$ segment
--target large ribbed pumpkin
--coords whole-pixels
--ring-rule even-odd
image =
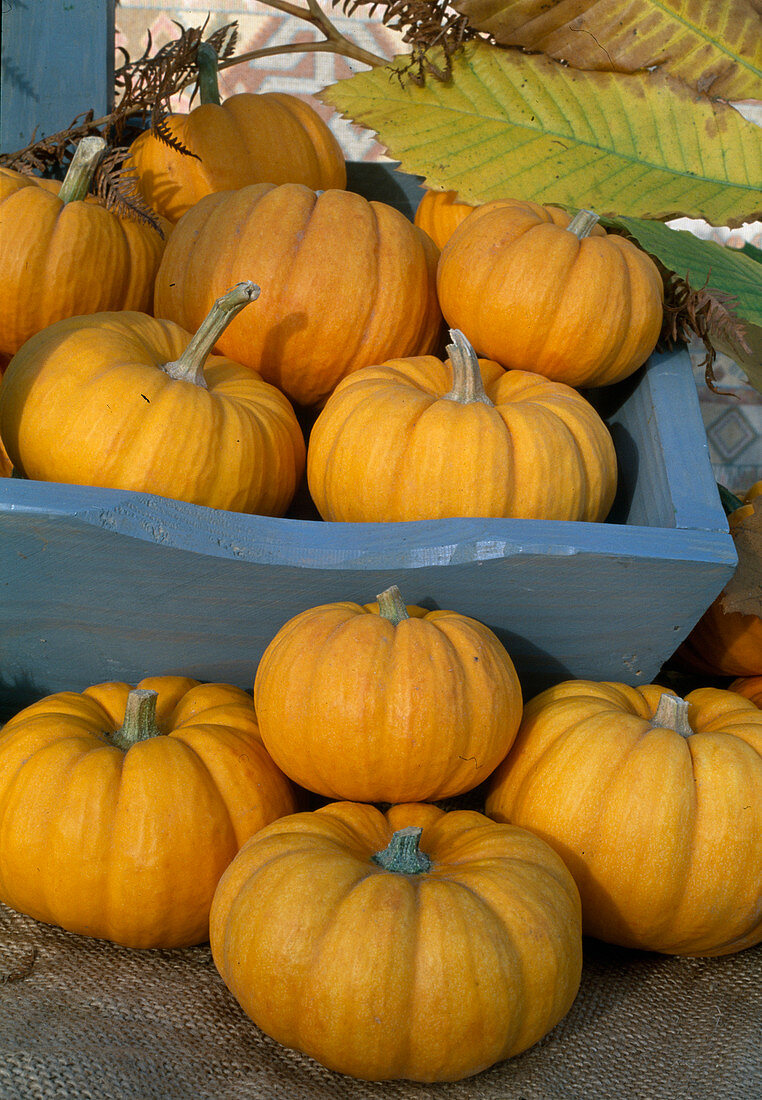
[[[577,521],[604,521],[613,501],[617,482],[617,462],[611,435],[593,406],[571,387],[525,371],[505,371],[498,363],[477,359],[461,332],[451,331],[450,361],[427,357],[392,360],[357,372],[339,384],[317,419],[310,436],[307,460],[309,490],[323,519],[347,522],[386,522],[465,517],[504,517]]]
[[[285,818],[262,830],[241,850],[222,879],[214,899],[210,923],[211,952],[223,980],[255,1024],[280,1043],[308,1054],[333,1070],[368,1080],[454,1081],[472,1075],[533,1045],[565,1015],[577,994],[581,968],[579,899],[571,876],[551,848],[526,831],[491,822],[480,813],[462,810],[445,813],[432,805],[397,805],[385,815],[372,806],[344,802]]]
[[[14,465],[28,478],[148,492],[201,505],[249,513],[282,515],[289,506],[304,468],[305,444],[295,413],[285,396],[246,367],[219,356],[207,356],[226,321],[256,297],[258,289],[250,282],[240,284],[218,300],[194,337],[175,324],[136,312],[104,313],[59,321],[30,339],[9,364],[0,389],[0,434]]]
[[[451,190],[444,191],[433,189],[426,189],[415,212],[414,219],[415,224],[424,230],[441,250],[461,223],[474,210],[474,205],[466,203],[458,199],[458,192]]]
[[[585,933],[622,946],[681,955],[724,955],[762,941],[762,712],[749,700],[731,691],[699,687],[682,700],[654,684],[637,688],[622,684],[569,681],[547,690],[528,703],[514,747],[491,779],[485,808],[491,817],[528,828],[553,846],[574,875],[582,900]]]
[[[301,183],[313,189],[342,188],[346,186],[346,164],[341,148],[326,123],[306,101],[283,92],[238,93],[221,102],[217,82],[217,57],[209,43],[200,44],[198,51],[200,103],[188,113],[171,113],[161,120],[161,130],[170,140],[163,140],[150,129],[139,135],[131,145],[131,164],[136,174],[140,192],[152,208],[174,223],[203,196],[216,191],[234,190],[255,183]]]
[[[663,284],[658,269],[648,255],[622,236],[605,233],[595,222],[595,216],[584,210],[572,220],[562,209],[511,200],[498,200],[479,207],[464,220],[441,251],[437,281],[441,309],[448,324],[463,331],[478,353],[510,368],[532,371],[574,386],[586,387],[613,384],[634,372],[654,350],[663,322]]]
[[[298,809],[293,788],[272,762],[260,741],[251,696],[227,684],[201,684],[191,678],[165,676],[143,679],[134,690],[125,683],[102,683],[83,691],[50,695],[15,715],[0,732],[0,901],[24,913],[83,935],[104,938],[135,948],[186,946],[207,939],[209,908],[219,878],[244,841],[266,824]]]
[[[245,314],[232,323],[218,343],[220,352],[257,370],[301,406],[322,403],[343,376],[363,366],[396,356],[431,352],[440,330],[441,316],[436,299],[435,275],[438,250],[428,237],[391,206],[339,189],[317,194],[305,186],[259,184],[236,191],[210,195],[198,202],[177,224],[157,275],[155,312],[193,331],[216,296],[238,278],[254,278],[263,289],[256,317]]]
[[[328,797],[370,802],[423,801],[453,796],[473,788],[492,772],[513,743],[521,713],[521,690],[511,658],[495,634],[482,623],[454,611],[407,612],[398,589],[394,586],[379,595],[376,607],[347,602],[331,603],[308,609],[286,622],[266,648],[256,672],[254,696],[263,743],[282,770],[299,784]]]
[[[63,184],[27,176],[0,167],[0,355],[13,356],[28,338],[59,319],[108,310],[149,310],[152,302],[154,280],[166,240],[149,223],[121,217],[87,195],[90,179],[106,142],[96,138],[81,141]]]

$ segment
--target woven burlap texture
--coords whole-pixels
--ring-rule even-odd
[[[0,906],[0,1100],[301,1100],[576,1100],[744,1100],[762,1095],[762,947],[719,959],[681,959],[621,950],[587,940],[582,984],[577,1000],[563,1022],[529,1051],[467,1080],[451,1084],[369,1083],[338,1075],[265,1037],[246,1017],[218,977],[207,946],[171,951],[134,951],[48,927]]]

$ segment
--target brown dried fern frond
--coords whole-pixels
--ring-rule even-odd
[[[104,206],[122,217],[150,224],[163,238],[164,233],[154,212],[145,202],[138,190],[136,176],[125,165],[125,161],[129,155],[129,147],[117,147],[107,152],[100,161],[95,171],[93,191]]]
[[[403,43],[412,47],[409,60],[397,73],[400,79],[409,79],[418,85],[424,84],[427,73],[443,82],[450,80],[453,57],[466,41],[486,37],[469,26],[467,17],[453,10],[447,0],[332,0],[332,7],[340,6],[344,14],[351,16],[361,7],[370,7],[368,15],[373,16],[380,8],[382,24],[401,34]],[[442,50],[443,64],[432,59],[430,52],[437,48]]]

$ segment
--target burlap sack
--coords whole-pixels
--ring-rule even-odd
[[[183,950],[138,952],[74,935],[38,923],[0,906],[0,1099],[5,1100],[324,1100],[568,1100],[752,1100],[762,1095],[762,947],[720,959],[680,959],[620,950],[588,940],[581,992],[568,1015],[549,1035],[526,1053],[466,1081],[451,1084],[369,1083],[338,1075],[266,1038],[245,1016],[218,977],[207,946]]]

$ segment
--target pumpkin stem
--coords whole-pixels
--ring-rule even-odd
[[[689,705],[687,701],[679,697],[665,693],[660,696],[657,708],[650,723],[652,729],[662,728],[672,730],[686,738],[691,736],[694,732],[688,720],[688,713]]]
[[[591,232],[599,220],[599,216],[590,210],[580,210],[574,217],[566,229],[571,232],[581,240],[589,236]]]
[[[416,826],[410,826],[394,832],[386,849],[373,855],[370,859],[385,870],[390,872],[403,874],[418,874],[428,872],[432,865],[432,859],[418,848],[418,843],[423,830]]]
[[[726,516],[728,516],[743,506],[743,501],[730,491],[724,485],[717,483],[721,503]]]
[[[206,360],[220,337],[228,325],[243,308],[259,296],[260,288],[250,281],[240,282],[217,300],[186,348],[177,360],[163,364],[160,368],[173,379],[185,381],[207,389],[203,371]]]
[[[82,138],[77,146],[72,159],[58,193],[59,197],[64,204],[75,201],[82,201],[87,196],[96,167],[107,145],[104,138],[97,136],[89,136]]]
[[[446,347],[452,367],[453,381],[451,390],[443,398],[463,404],[478,402],[493,406],[485,391],[477,356],[466,337],[460,330],[450,329],[450,338],[454,342]]]
[[[395,584],[376,596],[378,602],[380,615],[396,626],[402,621],[409,618],[406,608],[399,589]]]
[[[221,101],[218,80],[218,55],[212,46],[207,42],[200,42],[197,51],[198,83],[200,94],[200,103],[205,104],[221,105]]]
[[[157,692],[147,689],[134,688],[130,691],[127,698],[124,719],[121,728],[110,735],[110,739],[115,746],[126,752],[136,743],[161,735],[156,720],[156,712]]]

